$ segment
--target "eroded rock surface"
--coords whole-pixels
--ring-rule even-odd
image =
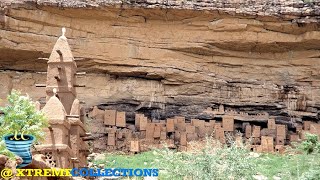
[[[61,35],[61,27],[67,27],[67,36],[80,71],[87,71],[87,76],[78,76],[78,84],[85,84],[86,88],[77,88],[80,100],[85,101],[88,108],[98,104],[101,109],[116,109],[128,112],[128,120],[134,120],[134,114],[129,112],[142,112],[152,118],[162,119],[176,115],[182,115],[188,118],[196,117],[207,107],[217,107],[222,103],[227,108],[237,109],[251,113],[266,111],[284,121],[299,121],[303,119],[318,119],[320,92],[319,58],[320,58],[319,3],[305,3],[301,1],[263,1],[239,3],[241,1],[196,1],[103,1],[57,1],[53,0],[23,1],[6,0],[0,2],[0,68],[4,70],[0,75],[2,89],[0,93],[1,99],[13,88],[28,92],[35,100],[40,99],[44,100],[45,92],[43,88],[36,88],[35,84],[45,82],[46,75],[37,72],[46,71],[47,63],[42,58],[48,58],[57,37]]]

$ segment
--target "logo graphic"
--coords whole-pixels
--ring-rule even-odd
[[[4,179],[9,179],[13,177],[13,173],[11,169],[8,169],[6,168],[1,171],[1,176],[0,177],[2,177]]]
[[[24,135],[24,136],[26,140],[15,140],[13,139],[13,135],[8,135],[4,137],[4,139],[6,146],[9,151],[22,158],[23,162],[16,167],[19,168],[24,167],[28,165],[32,162],[32,155],[30,149],[31,146],[35,139],[34,136],[28,135]]]
[[[6,168],[1,171],[1,175],[0,177],[6,180],[11,179],[13,176],[20,177],[72,177],[70,176],[77,177],[121,177],[119,176],[128,177],[134,177],[132,176],[141,177],[157,177],[159,174],[159,169],[136,169],[114,168],[97,169],[91,168],[84,168],[62,169],[58,169],[54,168],[48,169],[17,169],[16,173],[14,173],[14,175],[12,170]]]

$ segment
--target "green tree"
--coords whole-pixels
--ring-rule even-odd
[[[308,154],[310,154],[314,152],[316,153],[316,152],[320,153],[320,143],[317,135],[308,133],[306,133],[306,140],[304,140],[301,144],[301,149],[302,149]]]
[[[0,117],[0,136],[1,140],[5,135],[10,135],[10,134],[14,135],[14,140],[26,140],[25,135],[32,135],[38,140],[42,140],[44,136],[43,128],[48,127],[47,120],[43,113],[37,110],[36,109],[35,105],[31,100],[30,96],[22,96],[19,91],[14,90],[7,96],[8,105],[4,107],[0,107],[0,111],[2,111],[4,115]]]

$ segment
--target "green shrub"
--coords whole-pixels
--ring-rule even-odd
[[[308,154],[310,154],[314,152],[316,153],[320,153],[320,143],[317,135],[308,133],[306,133],[306,140],[304,140],[301,144],[300,148],[305,152]]]
[[[160,168],[159,179],[168,180],[186,179],[190,180],[195,179],[204,180],[208,179],[212,180],[221,179],[252,179],[255,174],[270,179],[280,178],[284,180],[289,180],[293,179],[302,180],[320,180],[320,153],[315,153],[319,146],[319,142],[316,146],[313,154],[301,153],[301,149],[294,147],[287,149],[286,154],[270,153],[252,153],[248,151],[243,147],[238,148],[232,143],[228,146],[222,146],[209,138],[205,143],[199,142],[195,142],[190,145],[196,148],[190,150],[189,146],[187,152],[178,152],[167,148],[144,152],[135,155],[113,154],[106,154],[105,158],[94,162],[95,165],[103,164],[107,167],[118,168],[116,167],[129,168]],[[314,135],[309,141],[314,142]],[[137,178],[127,178],[130,179],[139,179]]]
[[[303,2],[309,4],[309,3],[313,3],[315,1],[311,0],[303,0]]]
[[[15,155],[7,149],[3,140],[0,140],[0,154],[3,155],[7,156],[11,159],[14,159]]]
[[[190,152],[175,152],[171,150],[167,149],[162,150],[158,150],[158,155],[157,159],[162,159],[157,164],[160,168],[160,175],[165,179],[200,179],[204,180],[221,179],[241,179],[245,177],[245,179],[252,179],[252,176],[255,172],[255,167],[251,159],[253,158],[248,150],[242,147],[237,147],[233,144],[229,147],[225,146],[220,148],[215,146],[213,142],[215,142],[209,137],[206,142],[205,147],[202,149]]]
[[[6,148],[4,144],[3,137],[7,135],[15,135],[14,139],[18,140],[21,136],[24,140],[24,135],[33,135],[36,139],[36,141],[43,140],[44,136],[43,128],[47,127],[47,121],[43,113],[39,111],[37,111],[35,105],[28,96],[22,96],[20,92],[14,90],[7,96],[8,105],[4,107],[0,107],[0,110],[4,115],[0,117],[0,154],[4,154],[12,158],[13,154],[9,152]],[[17,135],[20,134],[20,137]]]
[[[317,166],[311,166],[307,171],[303,173],[301,177],[298,179],[303,180],[319,180],[320,178],[320,167],[319,165]]]

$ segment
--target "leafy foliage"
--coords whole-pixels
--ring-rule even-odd
[[[107,167],[118,168],[154,168],[158,167],[154,164],[154,151],[147,151],[149,152],[144,152],[133,156],[129,156],[124,154],[114,153],[106,153],[105,155],[105,159],[92,160],[95,165],[104,164],[106,168]]]
[[[2,139],[5,135],[16,134],[16,133],[21,134],[26,134],[35,136],[36,140],[42,140],[44,136],[43,128],[47,126],[47,120],[42,112],[36,110],[35,105],[31,100],[29,96],[22,96],[20,92],[14,90],[7,96],[8,105],[0,108],[4,115],[0,117],[0,138]]]
[[[160,174],[164,176],[164,179],[181,179],[185,178],[190,179],[200,179],[204,180],[221,179],[241,179],[244,177],[248,177],[248,179],[252,179],[252,176],[255,172],[255,166],[250,155],[248,150],[242,147],[236,147],[234,144],[229,147],[226,146],[222,147],[217,147],[211,142],[213,142],[211,138],[207,139],[206,144],[204,148],[193,152],[175,152],[168,149],[158,151],[160,162],[159,160],[159,165],[162,170]]]
[[[317,135],[308,133],[306,133],[306,140],[304,140],[301,144],[301,149],[303,149],[307,154],[316,153],[320,153],[320,143]]]
[[[3,140],[0,140],[0,154],[3,155],[7,156],[12,159],[14,159],[15,155],[7,149]]]
[[[301,153],[301,149],[295,146],[287,150],[285,154],[271,153],[264,153],[260,154],[247,151],[244,147],[238,147],[233,143],[228,146],[221,147],[208,138],[204,145],[202,142],[195,142],[195,148],[184,152],[177,152],[168,148],[155,150],[147,152],[143,152],[136,155],[112,154],[107,154],[104,159],[93,161],[94,168],[99,164],[103,164],[107,167],[144,168],[160,168],[159,179],[168,179],[172,180],[179,179],[183,180],[188,179],[211,179],[215,180],[226,179],[245,179],[247,180],[256,178],[259,174],[261,178],[290,180],[294,179],[301,180],[320,180],[320,153],[317,153],[319,148],[318,142],[312,154]],[[315,142],[314,135],[309,141]],[[128,178],[134,180],[139,178]],[[308,137],[305,141],[308,141]]]
[[[313,0],[303,0],[303,2],[308,4],[309,3],[313,3],[315,1]]]

